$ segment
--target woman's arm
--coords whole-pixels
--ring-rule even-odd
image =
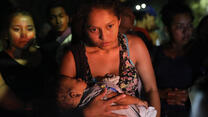
[[[10,89],[4,81],[3,77],[2,76],[0,72],[0,107],[1,107],[7,110],[16,110],[14,111],[19,110],[23,110],[23,102],[18,99],[15,95]]]
[[[117,102],[122,99],[126,97],[126,95],[122,94],[119,95],[115,97],[108,99],[110,100],[104,101],[103,99],[107,92],[107,90],[106,88],[103,92],[96,97],[92,101],[87,107],[87,108],[84,109],[83,112],[84,117],[126,117],[125,115],[121,115],[113,113],[112,111],[115,110],[126,109],[129,107],[126,105],[112,105],[112,103]]]
[[[131,95],[126,95],[126,97],[121,99],[122,100],[120,100],[115,103],[120,104],[124,104],[128,105],[135,104],[140,106],[144,106],[144,107],[148,108],[148,102],[142,100],[136,97],[130,96]]]
[[[86,105],[86,107],[83,111],[84,117],[101,117],[99,116],[106,117],[110,117],[108,116],[115,117],[126,117],[124,116],[113,113],[112,114],[112,110],[117,110],[127,108],[129,107],[126,105],[113,105],[111,104],[125,97],[125,95],[120,95],[115,97],[111,99],[106,101],[102,100],[106,93],[106,89],[105,91],[93,99],[90,103],[91,104]],[[75,61],[73,55],[71,51],[69,51],[64,57],[62,61],[62,63],[60,69],[60,73],[69,77],[76,77],[76,70]]]
[[[148,108],[148,102],[145,101],[138,98],[134,96],[126,95],[125,98],[123,98],[117,101],[116,104],[121,104],[125,105],[123,104],[128,105],[135,104],[141,106],[146,106],[144,107]],[[112,92],[106,96],[108,97],[106,98],[110,98],[109,99],[121,94],[117,93],[118,92]]]
[[[139,38],[135,36],[128,35],[129,42],[130,56],[131,59],[134,63],[140,76],[144,86],[145,91],[149,99],[149,104],[155,107],[157,111],[157,117],[160,117],[160,102],[159,95],[156,83],[156,80],[154,72],[151,61],[149,53],[143,41]]]

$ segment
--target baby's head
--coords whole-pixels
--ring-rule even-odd
[[[70,109],[76,108],[80,102],[81,98],[82,98],[83,94],[84,91],[87,86],[87,85],[82,79],[78,79],[74,78],[64,77],[65,78],[60,78],[59,83],[57,94],[57,103],[59,107],[65,110]]]

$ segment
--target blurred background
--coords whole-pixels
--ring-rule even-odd
[[[177,1],[184,2],[188,3],[193,10],[195,18],[194,22],[194,26],[196,26],[202,17],[203,16],[207,14],[208,14],[208,0],[119,0],[129,5],[133,9],[141,10],[145,8],[145,7],[149,7],[153,8],[157,15],[156,19],[156,23],[160,26],[161,25],[160,16],[158,15],[160,10],[161,10],[162,6],[168,2],[172,2]],[[33,14],[36,21],[36,25],[38,29],[46,20],[46,15],[47,4],[52,0],[3,0],[5,1],[2,0],[0,5],[1,11],[0,9],[1,15],[1,17],[3,17],[5,13],[6,15],[8,9],[12,6],[16,6],[25,8],[30,10]],[[66,7],[69,12],[73,12],[74,8],[78,4],[79,4],[81,0],[63,0],[64,4],[65,2]]]

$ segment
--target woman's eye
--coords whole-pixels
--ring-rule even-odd
[[[33,30],[32,26],[31,28],[28,28],[28,31],[33,31]]]
[[[21,29],[18,28],[13,28],[14,31],[17,32]]]
[[[109,29],[110,29],[115,25],[111,24],[107,26],[108,28]]]
[[[97,29],[95,28],[90,28],[89,31],[93,33],[97,31]]]

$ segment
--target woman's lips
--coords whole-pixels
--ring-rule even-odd
[[[103,42],[102,44],[103,46],[107,46],[110,45],[110,42]]]

